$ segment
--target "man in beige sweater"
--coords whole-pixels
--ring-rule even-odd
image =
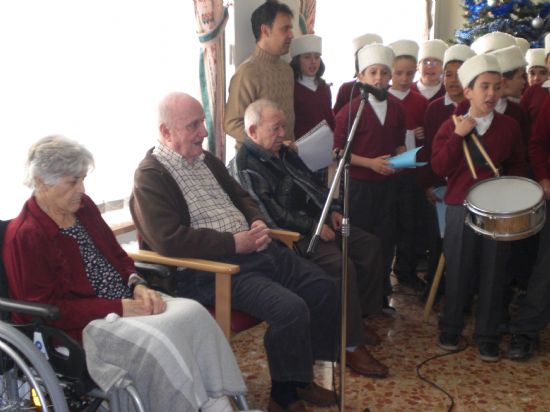
[[[291,66],[280,58],[287,53],[293,36],[292,27],[292,12],[288,6],[275,0],[268,0],[256,9],[251,16],[252,28],[256,41],[256,48],[252,53],[238,68],[231,80],[229,88],[229,95],[226,107],[224,123],[225,132],[236,139],[238,149],[245,137],[244,128],[244,113],[249,104],[261,98],[269,99],[276,102],[284,111],[287,122],[285,140],[294,141],[294,78]]]

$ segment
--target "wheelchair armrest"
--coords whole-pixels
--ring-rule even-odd
[[[293,244],[299,240],[301,236],[301,234],[297,232],[279,229],[271,229],[271,237],[275,239],[279,240],[284,243],[287,247],[291,249],[293,248]]]
[[[135,261],[134,263],[138,273],[144,278],[152,289],[155,289],[167,294],[173,295],[176,288],[176,278],[174,275],[175,268],[164,265],[139,261]]]
[[[6,298],[0,298],[0,311],[12,312],[29,315],[38,318],[52,321],[60,318],[60,309],[53,305],[17,300]]]

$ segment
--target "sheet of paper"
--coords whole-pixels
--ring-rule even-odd
[[[295,143],[298,148],[298,154],[311,171],[315,171],[329,166],[332,162],[333,132],[324,120],[297,140]]]
[[[406,130],[405,143],[405,144],[407,151],[414,149],[416,146],[416,142],[414,132],[413,130]]]
[[[393,168],[397,169],[408,168],[414,168],[428,164],[425,162],[416,162],[416,156],[417,152],[423,147],[421,146],[404,152],[399,155],[392,157],[388,159]]]
[[[445,230],[445,223],[446,205],[443,200],[446,192],[447,186],[441,186],[434,188],[433,192],[441,201],[436,201],[436,211],[438,220],[438,224],[441,238],[443,238]]]

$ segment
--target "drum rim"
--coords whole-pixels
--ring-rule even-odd
[[[485,217],[493,217],[495,216],[501,217],[511,216],[509,217],[518,216],[530,212],[539,208],[541,203],[545,201],[543,188],[539,183],[532,179],[520,176],[499,176],[482,180],[474,184],[469,190],[464,202],[464,206],[472,212],[477,213]],[[478,207],[468,201],[468,197],[474,189],[484,183],[495,180],[502,180],[504,179],[513,179],[526,181],[534,185],[539,188],[541,192],[540,197],[536,203],[532,206],[512,212],[492,212]]]

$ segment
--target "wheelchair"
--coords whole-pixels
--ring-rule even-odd
[[[8,221],[0,221],[0,411],[53,411],[57,412],[109,410],[115,412],[120,410],[116,401],[117,390],[126,390],[136,410],[140,412],[146,412],[135,388],[131,386],[113,391],[108,394],[97,387],[87,372],[84,350],[80,344],[61,330],[46,325],[45,321],[59,319],[59,310],[55,306],[8,299],[8,287],[2,258],[3,238]],[[13,325],[8,323],[11,313],[25,314],[33,318],[31,323]]]

